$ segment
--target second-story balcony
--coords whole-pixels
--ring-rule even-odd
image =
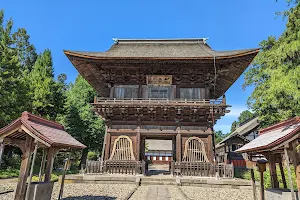
[[[200,125],[214,122],[222,116],[223,116],[230,111],[226,108],[231,106],[226,105],[226,99],[224,98],[215,100],[213,99],[199,99],[195,100],[187,99],[165,99],[149,98],[145,99],[139,98],[122,99],[110,98],[105,98],[95,97],[93,105],[95,110],[104,120],[117,123],[125,123],[127,124],[139,122],[156,122],[154,123],[162,122],[171,124],[174,123],[179,123],[188,125],[192,125],[196,124]]]

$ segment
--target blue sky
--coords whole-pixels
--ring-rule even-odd
[[[35,45],[38,53],[48,48],[52,51],[55,74],[66,73],[69,81],[74,81],[78,73],[63,53],[64,49],[73,50],[96,51],[105,51],[113,44],[112,38],[172,38],[209,37],[208,43],[215,50],[229,50],[259,47],[259,42],[271,35],[279,36],[283,32],[286,22],[280,17],[276,18],[275,12],[282,11],[287,8],[284,0],[277,1],[273,0],[206,0],[188,1],[171,0],[133,1],[129,0],[125,1],[73,0],[53,0],[49,1],[33,0],[1,0],[0,9],[4,9],[6,19],[13,17],[15,27],[25,27],[31,37],[30,41]],[[240,112],[247,109],[246,102],[253,89],[242,90],[242,85],[245,77],[241,76],[226,93],[228,104],[232,105],[231,112],[217,122],[215,129],[228,132],[233,121],[237,119]]]

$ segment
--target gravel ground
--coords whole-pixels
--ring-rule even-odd
[[[194,200],[253,200],[253,195],[252,190],[248,189],[237,189],[217,188],[209,188],[199,187],[185,186],[181,186],[182,191],[190,198]],[[259,197],[259,192],[257,192],[257,197]]]
[[[124,199],[136,185],[130,184],[65,184],[63,198],[65,200],[107,200]],[[0,191],[3,191],[7,189],[15,189],[16,185],[16,181],[0,180]],[[55,182],[52,197],[53,200],[57,200],[58,196],[60,184],[56,183]],[[0,195],[0,200],[13,200],[14,196],[14,192]]]
[[[142,200],[146,199],[147,192],[148,188],[148,186],[142,186],[138,187],[138,188],[135,193],[131,196],[130,200]]]

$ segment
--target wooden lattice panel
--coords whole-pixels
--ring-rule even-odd
[[[192,162],[209,162],[205,149],[205,146],[203,142],[200,138],[196,137],[190,137],[185,143],[184,156],[183,161]]]
[[[112,153],[109,160],[135,160],[135,158],[133,152],[133,148],[132,141],[128,136],[122,135],[123,136],[119,136],[114,142]]]

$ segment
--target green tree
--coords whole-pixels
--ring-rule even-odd
[[[46,49],[43,53],[38,56],[36,61],[33,66],[31,71],[29,74],[27,79],[30,84],[31,106],[31,111],[36,114],[46,117],[52,120],[56,120],[57,116],[63,113],[63,106],[65,102],[66,96],[66,92],[67,88],[65,83],[67,76],[64,74],[59,75],[57,80],[54,79],[54,71],[52,62],[52,58],[50,50]]]
[[[259,117],[262,126],[266,126],[295,116],[300,115],[300,61],[299,57],[300,53],[300,5],[299,3],[292,9],[291,9],[285,31],[278,39],[272,36],[260,43],[262,49],[256,58],[253,65],[245,75],[245,80],[244,87],[251,86],[256,86],[248,101],[249,106]]]
[[[215,138],[216,144],[217,144],[223,140],[228,134],[223,134],[221,130],[217,131],[215,133]]]
[[[4,126],[12,120],[18,117],[23,110],[27,108],[28,105],[27,96],[26,82],[23,78],[19,56],[18,48],[15,48],[15,41],[12,35],[13,22],[11,18],[4,24],[4,11],[0,9],[0,127]]]
[[[98,150],[100,152],[102,149],[104,132],[105,132],[103,121],[92,111],[92,107],[90,103],[92,102],[95,95],[95,92],[91,86],[80,76],[78,76],[73,86],[72,84],[67,94],[67,99],[65,105],[65,114],[61,120],[65,127],[68,132],[75,138],[85,144],[88,148],[84,149],[82,155],[81,160],[81,164],[85,164],[87,157],[88,151]]]
[[[234,121],[231,126],[231,130],[230,131],[231,133],[235,131],[239,124],[240,124],[256,116],[256,115],[248,110],[244,110],[246,111],[241,112],[238,118],[238,121]]]

